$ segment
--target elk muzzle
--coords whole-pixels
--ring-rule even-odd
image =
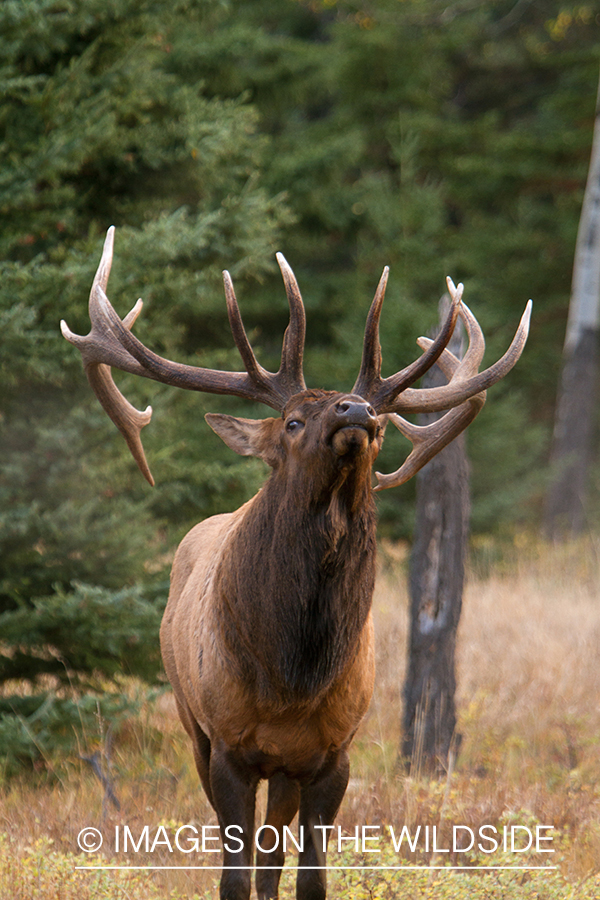
[[[357,396],[350,395],[339,400],[331,407],[331,426],[329,436],[329,440],[336,455],[340,457],[349,454],[359,454],[366,451],[377,436],[379,424],[377,415],[374,409],[368,402]]]

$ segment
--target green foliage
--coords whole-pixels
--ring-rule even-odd
[[[107,872],[103,871],[94,872],[78,871],[76,867],[90,865],[90,856],[83,854],[64,853],[53,841],[46,838],[33,842],[23,856],[15,857],[13,844],[8,836],[0,834],[0,894],[20,900],[34,896],[37,900],[53,900],[59,896],[62,900],[121,900],[124,896],[131,900],[159,900],[163,895],[150,874],[134,871]],[[184,895],[173,892],[170,900],[183,900]]]
[[[95,695],[91,693],[75,698],[59,696],[53,691],[39,692],[34,696],[13,696],[0,700],[0,758],[2,762],[0,776],[3,781],[19,773],[27,765],[54,772],[54,763],[73,753],[73,746],[90,740],[97,741],[101,736],[98,723],[107,722],[117,726],[136,710],[135,702],[121,694],[107,691]]]
[[[554,857],[523,853],[515,862],[515,855],[510,853],[494,855],[493,860],[484,854],[469,856],[456,856],[449,861],[446,854],[431,857],[428,864],[413,856],[410,862],[400,859],[393,846],[385,840],[369,845],[380,850],[376,855],[357,852],[352,844],[340,854],[328,853],[328,864],[347,868],[329,873],[328,881],[329,891],[339,897],[385,900],[462,900],[462,898],[516,900],[561,900],[568,897],[574,900],[591,900],[598,888],[598,877],[581,884],[569,884],[560,871],[554,869],[555,861]],[[545,871],[520,871],[519,867],[549,866]],[[482,867],[480,871],[456,870],[450,866]],[[295,896],[292,890],[281,893],[282,900]],[[485,871],[485,866],[498,866],[497,871]],[[447,845],[440,840],[440,846]]]
[[[431,871],[426,868],[421,871],[383,871],[379,873],[359,873],[349,872],[338,879],[342,885],[336,887],[336,896],[341,898],[389,900],[470,900],[490,900],[495,897],[504,900],[539,900],[540,896],[547,900],[592,900],[598,888],[597,880],[591,880],[579,885],[569,885],[558,872],[536,872],[502,871],[484,874],[479,873],[444,871]],[[282,895],[282,900],[293,896],[292,892]]]
[[[3,615],[3,640],[15,649],[11,656],[0,660],[0,678],[3,682],[11,679],[24,678],[33,681],[42,673],[52,674],[63,688],[77,678],[84,687],[97,686],[98,677],[116,680],[122,674],[136,674],[149,679],[155,676],[158,665],[158,648],[155,642],[161,611],[159,606],[148,601],[137,587],[116,592],[75,583],[69,594],[58,589],[51,597],[34,599],[33,608],[24,604],[16,610]]]

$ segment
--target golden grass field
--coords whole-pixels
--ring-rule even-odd
[[[452,777],[439,781],[423,778],[415,760],[409,774],[396,766],[407,628],[406,562],[402,548],[384,547],[375,600],[379,671],[373,704],[351,750],[351,781],[337,821],[344,837],[353,836],[357,825],[380,826],[379,854],[364,854],[347,841],[341,854],[333,840],[327,863],[334,865],[378,865],[378,870],[339,869],[329,873],[330,897],[409,900],[462,898],[548,900],[599,900],[600,888],[600,541],[593,539],[564,547],[540,546],[523,538],[486,572],[470,568],[458,640],[458,706],[462,748]],[[0,794],[0,900],[146,900],[217,896],[218,871],[81,871],[79,865],[191,865],[219,865],[219,853],[171,853],[163,842],[151,852],[112,853],[112,836],[127,825],[136,839],[146,824],[152,839],[160,825],[171,838],[181,824],[214,825],[216,820],[199,786],[187,744],[168,693],[150,704],[115,737],[110,760],[111,777],[122,808],[118,811],[104,800],[104,789],[87,764],[78,759],[56,767],[53,782],[34,786],[25,779],[5,785]],[[438,848],[448,848],[453,825],[469,826],[475,832],[484,825],[530,828],[552,824],[554,853],[452,853],[396,852],[387,836],[390,824],[398,834],[404,824],[414,830],[418,824],[438,827]],[[86,826],[96,826],[106,838],[107,854],[79,854],[76,835]],[[548,866],[552,869],[438,869],[449,865]],[[294,897],[294,872],[283,874],[281,898]],[[82,753],[104,748],[99,736],[90,735]],[[257,808],[264,813],[265,795],[261,789]],[[474,558],[481,559],[490,548],[479,546]]]

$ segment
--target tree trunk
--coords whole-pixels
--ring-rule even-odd
[[[425,466],[417,476],[417,500],[415,536],[410,565],[409,588],[411,607],[407,673],[404,690],[403,737],[401,752],[404,760],[416,770],[438,774],[447,769],[451,750],[457,752],[461,737],[456,735],[455,690],[455,652],[456,634],[461,611],[465,560],[470,514],[469,473],[464,433],[455,439]],[[438,368],[434,367],[427,376],[427,387],[447,381]],[[419,417],[419,424],[428,424],[440,415],[430,414]],[[450,348],[456,355],[460,355],[460,337]]]
[[[591,158],[577,238],[570,303],[551,454],[551,482],[547,493],[545,513],[545,532],[550,539],[559,539],[580,533],[585,527],[585,511],[598,374],[598,334],[600,319],[600,91],[599,87]]]

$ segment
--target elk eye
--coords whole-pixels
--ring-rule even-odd
[[[293,419],[286,423],[286,431],[291,432],[303,427],[304,423],[299,420]]]

